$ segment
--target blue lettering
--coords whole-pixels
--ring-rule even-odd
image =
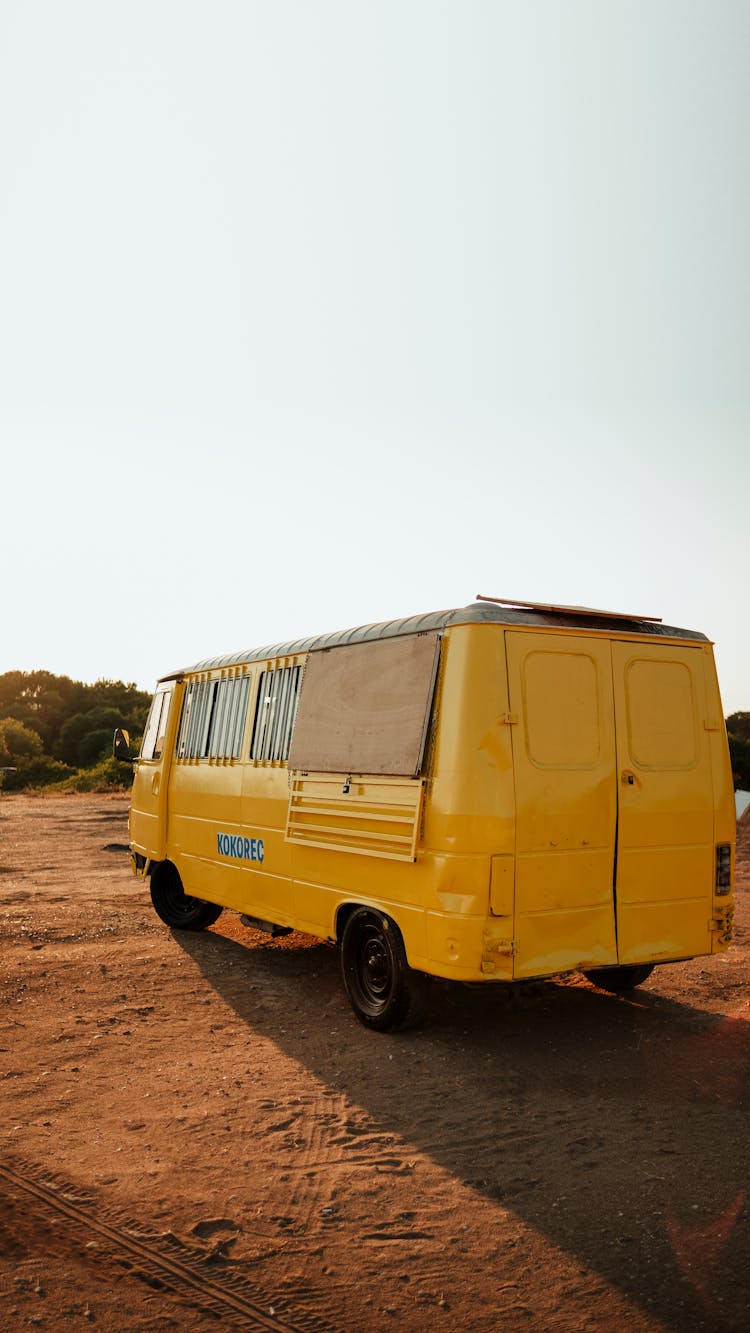
[[[262,839],[250,838],[239,835],[231,835],[225,832],[217,832],[217,839],[218,855],[227,856],[250,861],[264,862],[264,843]]]

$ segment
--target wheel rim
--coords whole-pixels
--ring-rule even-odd
[[[393,985],[393,965],[387,943],[379,927],[372,925],[362,927],[355,963],[355,979],[361,1002],[369,1011],[376,1013],[384,1008],[390,997]]]
[[[186,917],[192,914],[198,904],[198,900],[188,896],[183,891],[181,885],[170,878],[165,896],[167,899],[169,910],[175,914]]]

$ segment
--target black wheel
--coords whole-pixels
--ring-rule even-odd
[[[194,931],[201,930],[214,923],[218,918],[223,910],[221,906],[185,895],[177,868],[170,862],[162,862],[153,869],[150,880],[150,892],[153,905],[159,917],[168,925],[175,928]]]
[[[343,981],[350,1003],[359,1021],[368,1028],[380,1031],[394,1030],[403,1024],[407,1017],[412,1003],[413,987],[402,938],[398,928],[392,920],[378,911],[363,907],[357,909],[349,916],[343,932],[341,958]]]
[[[612,993],[625,993],[638,986],[647,979],[654,969],[652,964],[626,965],[607,967],[583,972],[584,977],[594,985],[599,988]]]

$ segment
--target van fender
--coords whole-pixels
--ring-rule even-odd
[[[428,971],[428,959],[426,937],[426,913],[423,907],[409,907],[402,904],[394,905],[385,900],[377,900],[369,898],[341,901],[335,908],[333,923],[333,935],[328,937],[330,942],[340,945],[347,922],[354,911],[362,907],[378,912],[396,926],[401,936],[406,953],[407,963],[411,968],[421,971]]]

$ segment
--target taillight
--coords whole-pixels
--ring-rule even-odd
[[[731,844],[719,844],[716,848],[716,896],[724,896],[729,894],[731,889]]]

